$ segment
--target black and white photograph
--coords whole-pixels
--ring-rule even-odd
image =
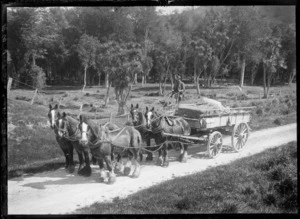
[[[6,154],[2,158],[1,168],[7,168],[7,178],[1,188],[6,191],[7,201],[1,203],[2,215],[145,215],[210,214],[214,215],[235,214],[298,214],[297,125],[296,40],[296,5],[204,5],[138,4],[131,1],[130,5],[120,4],[94,5],[60,4],[53,5],[8,4],[1,8],[6,17],[2,23],[2,54],[4,62],[2,81],[6,94],[3,113],[2,129],[6,144],[3,148]]]

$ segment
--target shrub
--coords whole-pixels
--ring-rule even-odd
[[[84,97],[85,96],[89,96],[91,94],[89,93],[85,93]]]
[[[68,95],[68,93],[66,92],[61,96],[63,97],[67,97]]]
[[[289,195],[283,199],[284,200],[279,203],[279,207],[284,209],[287,210],[293,210],[298,208],[298,204],[297,193],[292,193],[294,194]]]
[[[252,183],[251,185],[247,185],[243,187],[242,186],[241,193],[245,195],[250,195],[254,193],[255,193],[256,189],[254,187]]]
[[[256,110],[256,114],[259,116],[261,116],[265,113],[264,112],[263,108],[259,108]]]
[[[23,96],[16,96],[15,99],[18,100],[31,101],[31,98],[30,98]]]
[[[180,210],[187,210],[191,208],[193,204],[193,202],[187,197],[185,197],[179,201],[175,204],[176,208],[178,208]]]
[[[38,67],[40,66],[32,65],[29,71],[29,75],[30,75],[33,87],[40,89],[45,87],[46,77],[45,73],[42,68]]]
[[[281,166],[278,166],[276,167],[268,173],[269,178],[274,181],[278,181],[284,179],[285,175],[284,171],[283,171]]]
[[[267,193],[263,198],[263,203],[267,205],[268,206],[277,204],[276,203],[276,199],[275,195],[271,193]]]
[[[238,213],[238,209],[235,203],[225,203],[221,211],[217,213]]]
[[[283,121],[281,120],[283,119],[277,118],[274,120],[274,124],[278,125],[282,125]]]
[[[278,194],[282,197],[291,195],[292,194],[297,192],[296,190],[297,184],[297,180],[290,178],[292,177],[287,177],[274,185],[274,188]]]
[[[76,96],[72,99],[75,101],[77,101],[79,99],[78,96]]]

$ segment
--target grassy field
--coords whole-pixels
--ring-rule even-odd
[[[111,88],[109,102],[106,108],[102,107],[106,90],[104,87],[99,87],[87,88],[84,93],[78,88],[67,87],[61,88],[56,87],[51,87],[36,97],[33,105],[29,105],[34,91],[22,90],[12,90],[9,96],[7,112],[8,144],[7,148],[8,156],[8,165],[9,177],[19,175],[23,172],[34,172],[59,167],[64,163],[63,153],[56,142],[54,134],[47,123],[48,105],[58,103],[61,98],[61,110],[75,116],[79,114],[79,109],[82,104],[87,107],[83,108],[84,113],[88,114],[92,117],[98,118],[97,122],[102,123],[107,122],[111,112],[115,117],[118,105],[114,99],[114,92]],[[296,122],[296,84],[291,86],[275,87],[271,88],[271,92],[276,94],[268,99],[260,99],[258,94],[263,92],[262,87],[255,87],[245,86],[242,93],[237,87],[231,86],[215,86],[209,89],[205,88],[201,89],[201,95],[221,101],[224,105],[232,107],[253,106],[258,106],[252,112],[252,118],[249,125],[254,130]],[[154,84],[148,84],[144,87],[138,86],[134,87],[127,104],[128,108],[132,104],[139,104],[140,108],[145,109],[146,106],[153,106],[164,114],[160,100],[166,100],[165,96],[157,96],[158,85]],[[196,93],[195,86],[188,83],[184,103],[195,103],[200,98]],[[125,125],[127,121],[127,116],[120,118],[113,118],[112,121],[121,127]],[[165,94],[170,92],[171,88],[169,84],[166,88]],[[99,118],[106,118],[100,121]],[[75,155],[75,160],[77,160],[77,155]],[[93,103],[93,107],[89,106]]]
[[[171,180],[165,182],[134,194],[125,199],[115,198],[112,203],[95,203],[89,207],[83,208],[75,212],[77,214],[168,214],[207,213],[209,214],[220,213],[224,214],[229,213],[297,213],[298,206],[297,197],[297,142],[291,142],[286,145],[272,149],[266,151],[256,155],[238,160],[228,165],[211,168],[203,172]]]

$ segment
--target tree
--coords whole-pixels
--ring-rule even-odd
[[[90,36],[86,34],[83,34],[81,37],[77,47],[77,50],[81,63],[84,68],[84,84],[82,90],[82,91],[85,89],[86,85],[86,81],[87,69],[90,67],[95,66],[96,51],[97,51],[98,46],[99,42],[97,39],[97,38]]]
[[[135,74],[142,73],[142,68],[140,60],[142,55],[141,52],[141,48],[140,44],[134,43],[124,43],[119,45],[118,50],[115,50],[115,53],[111,55],[114,56],[115,62],[115,67],[114,65],[115,70],[113,74],[111,75],[110,79],[114,87],[116,98],[118,105],[118,114],[123,114],[126,112],[125,108],[127,100],[130,94]]]
[[[260,39],[260,43],[263,56],[262,60],[263,64],[263,80],[264,94],[264,98],[267,98],[272,79],[277,70],[277,68],[286,68],[286,66],[284,62],[284,60],[280,53],[281,43],[281,39],[277,37],[275,37],[271,35]]]

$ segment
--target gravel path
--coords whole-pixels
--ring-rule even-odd
[[[238,153],[228,152],[222,153],[215,159],[208,159],[205,155],[204,146],[194,145],[189,148],[189,158],[187,163],[180,163],[174,160],[178,157],[178,152],[174,151],[170,151],[170,166],[166,168],[155,166],[154,163],[142,163],[142,168],[140,178],[134,179],[123,176],[118,176],[115,184],[111,185],[100,183],[98,179],[100,169],[96,166],[92,166],[93,172],[91,177],[86,178],[71,174],[67,174],[64,169],[59,169],[55,171],[47,172],[15,178],[8,181],[8,214],[66,214],[74,212],[79,208],[93,204],[95,202],[110,202],[114,197],[124,198],[131,194],[170,179],[202,171],[208,168],[229,163],[237,159],[259,153],[269,148],[272,148],[291,141],[296,141],[297,137],[297,124],[287,125],[263,130],[251,133],[250,137],[245,148]],[[228,136],[223,139],[224,146],[230,145],[230,137]]]

